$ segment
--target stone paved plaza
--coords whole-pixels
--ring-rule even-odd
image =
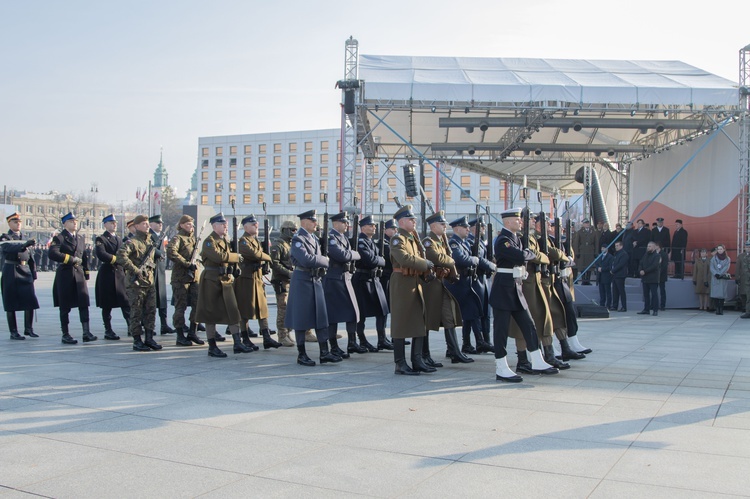
[[[519,386],[495,382],[493,358],[485,353],[468,366],[447,364],[434,375],[394,376],[391,353],[362,354],[338,364],[307,368],[295,365],[296,348],[232,355],[230,342],[224,343],[229,359],[207,358],[206,347],[175,348],[173,335],[158,338],[166,346],[161,352],[133,353],[120,314],[113,314],[121,342],[104,342],[99,309],[91,308],[92,330],[101,339],[93,344],[61,345],[57,313],[51,304],[52,273],[43,273],[36,285],[42,306],[35,328],[42,338],[10,342],[3,319],[0,334],[0,497],[328,497],[709,497],[750,495],[750,323],[731,310],[722,316],[696,311],[667,311],[656,317],[616,312],[611,319],[581,320],[580,341],[595,351],[556,377],[528,377]],[[445,341],[433,334],[432,357],[441,361]],[[76,311],[71,314],[71,334],[81,340]],[[307,348],[316,359],[317,346]]]

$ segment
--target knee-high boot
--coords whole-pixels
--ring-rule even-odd
[[[33,330],[33,326],[34,310],[24,310],[24,336],[28,336],[34,338],[40,337]]]
[[[471,341],[472,326],[470,321],[464,320],[462,328],[462,339],[463,339],[461,351],[466,354],[477,354],[477,350],[472,346]]]
[[[395,370],[394,373],[400,375],[419,375],[419,371],[416,371],[411,368],[406,361],[405,354],[405,339],[401,338],[393,338]]]
[[[455,328],[445,328],[444,331],[447,348],[447,356],[450,358],[452,363],[470,363],[475,360],[464,355],[458,345]]]
[[[411,352],[412,368],[420,372],[428,373],[437,372],[436,368],[428,366],[423,359],[423,353],[424,337],[414,337],[412,340]]]
[[[422,358],[425,364],[430,367],[436,368],[443,367],[443,364],[435,361],[431,357],[429,342],[429,331],[427,331],[423,341]]]
[[[10,332],[10,339],[15,340],[25,340],[25,337],[18,333],[17,321],[15,312],[6,312],[7,320]]]

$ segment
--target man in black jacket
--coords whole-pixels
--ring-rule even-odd
[[[661,268],[661,255],[657,251],[657,245],[652,241],[648,243],[645,255],[640,259],[639,266],[639,275],[641,276],[644,302],[644,309],[637,314],[648,315],[650,310],[654,316],[658,316],[659,304],[658,287],[660,278]]]
[[[682,220],[677,218],[675,225],[675,230],[672,238],[671,259],[675,264],[674,278],[679,279],[684,279],[684,267],[686,252],[688,237],[688,233],[682,226]]]
[[[612,290],[612,310],[616,310],[619,302],[621,302],[620,312],[627,312],[627,300],[625,290],[625,280],[628,274],[629,257],[624,248],[623,242],[619,240],[614,243],[615,253],[611,272],[613,281]]]
[[[660,310],[664,311],[666,303],[666,282],[668,278],[668,262],[669,260],[666,248],[661,247],[657,241],[657,251],[661,257],[660,264],[659,293],[660,291]]]

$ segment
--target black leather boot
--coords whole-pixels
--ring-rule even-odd
[[[62,334],[62,338],[61,342],[64,344],[77,344],[78,342],[77,340],[70,336],[69,331],[69,326],[66,322],[61,325]]]
[[[447,356],[450,358],[452,363],[469,363],[474,362],[474,359],[465,356],[461,351],[458,345],[455,328],[445,328],[444,331],[447,348]]]
[[[412,339],[411,354],[412,368],[419,372],[430,373],[437,372],[436,368],[428,366],[424,361],[422,357],[423,351],[424,337],[415,337]]]
[[[132,349],[135,351],[150,351],[151,349],[143,343],[142,339],[140,334],[138,334],[133,336],[133,342]]]
[[[326,342],[319,342],[320,354],[319,359],[321,364],[328,363],[336,363],[342,361],[342,357],[336,354],[332,351],[328,351],[328,346]],[[336,341],[335,335],[332,342]]]
[[[83,334],[82,337],[83,342],[91,342],[95,341],[99,338],[90,332],[89,326],[89,322],[83,322],[82,325]]]
[[[563,339],[565,340],[560,340],[561,350],[561,358],[563,361],[584,359],[586,357],[585,354],[579,353],[572,350],[567,339]]]
[[[419,371],[413,370],[407,363],[405,359],[405,340],[401,338],[393,338],[395,369],[394,373],[398,375],[419,375]]]
[[[247,330],[245,331],[241,331],[240,336],[241,334],[242,341],[245,346],[253,350],[254,351],[258,351],[259,349],[260,348],[251,341]]]
[[[221,358],[226,358],[227,354],[220,350],[216,344],[216,339],[208,339],[208,356],[212,357]]]
[[[281,343],[271,338],[270,331],[267,329],[262,329],[261,332],[263,339],[263,345],[264,349],[274,348],[278,348],[282,346]]]
[[[7,320],[9,328],[10,334],[10,339],[15,340],[25,340],[25,337],[20,335],[18,332],[16,316],[15,312],[6,312]]]
[[[147,329],[145,333],[146,339],[143,344],[153,350],[161,350],[162,346],[154,341],[154,331],[148,330]]]
[[[394,347],[393,343],[388,340],[385,333],[385,330],[380,330],[376,332],[378,337],[377,348],[379,350],[389,350],[393,351]]]
[[[546,363],[560,370],[570,369],[570,364],[567,363],[560,360],[555,357],[554,352],[552,345],[543,346],[543,358]]]
[[[430,332],[427,331],[423,341],[422,356],[423,362],[428,366],[434,368],[439,368],[443,367],[443,364],[432,359],[430,350],[429,341],[429,336]]]
[[[103,309],[102,315],[103,323],[105,332],[104,337],[105,340],[119,340],[120,338],[113,330],[111,324],[111,315],[105,314]]]
[[[242,353],[249,353],[253,351],[253,349],[243,344],[240,337],[240,333],[233,333],[232,336],[234,344],[233,345],[233,351],[235,354]]]
[[[351,354],[352,353],[362,354],[367,353],[367,349],[364,347],[357,344],[357,340],[356,331],[347,331],[348,342],[347,347],[347,353]]]
[[[477,345],[476,348],[476,354],[489,353],[494,353],[493,345],[485,341],[481,329],[481,320],[477,319],[472,322],[472,326],[475,339]]]
[[[531,363],[528,358],[527,353],[524,349],[523,351],[517,351],[518,362],[515,371],[518,372],[528,374],[534,374]]]
[[[177,335],[176,342],[176,346],[192,346],[192,341],[185,336],[184,328],[180,327],[175,330]]]
[[[205,342],[197,336],[198,325],[191,321],[189,331],[187,335],[187,339],[193,343],[199,345],[203,345]]]
[[[298,355],[297,359],[297,363],[304,366],[311,367],[316,365],[315,361],[309,358],[309,357],[306,353],[304,338],[304,333],[302,342],[297,342]]]
[[[357,325],[357,336],[359,340],[360,347],[365,349],[367,352],[374,353],[378,351],[378,349],[368,341],[366,336],[364,332],[364,324],[363,323],[361,327]]]
[[[251,328],[248,327],[248,336],[251,338],[260,336],[258,334],[254,332]]]
[[[328,330],[328,334],[330,346],[331,346],[330,353],[337,357],[342,359],[346,359],[350,358],[349,353],[345,352],[338,346],[337,337],[337,324],[330,324]],[[323,354],[323,350],[321,348],[321,364],[323,363],[322,358]],[[328,350],[326,344],[326,351]]]
[[[463,342],[461,352],[467,354],[477,354],[477,350],[473,346],[471,343],[471,322],[467,321],[463,321],[462,334]]]
[[[160,334],[163,335],[170,334],[174,334],[175,330],[170,327],[167,323],[167,318],[165,317],[160,317],[160,321],[161,325]]]
[[[222,342],[226,340],[226,338],[219,333],[217,329],[214,340],[217,342]]]
[[[33,331],[33,320],[34,314],[33,310],[25,310],[24,313],[24,336],[28,336],[32,338],[37,338],[40,336]]]

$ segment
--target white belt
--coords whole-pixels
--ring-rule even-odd
[[[567,278],[572,274],[572,270],[569,268],[568,267],[561,269],[560,274],[560,276],[563,278]]]
[[[512,274],[514,278],[518,278],[525,279],[528,277],[528,272],[524,266],[517,266],[510,269],[506,268],[497,268],[495,271],[499,273]]]

